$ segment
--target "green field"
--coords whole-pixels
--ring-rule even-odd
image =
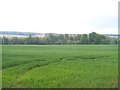
[[[3,87],[8,88],[30,88],[81,88],[111,88],[118,87],[118,46],[116,45],[12,45],[4,45],[3,48],[3,57],[2,66],[3,70],[2,74],[3,76],[2,80],[3,84]]]

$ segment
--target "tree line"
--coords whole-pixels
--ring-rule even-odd
[[[118,44],[118,38],[115,38],[99,34],[95,32],[91,32],[93,33],[85,34],[50,34],[43,36],[45,37],[32,36],[30,33],[28,37],[13,37],[11,38],[3,36],[1,39],[1,41],[2,39],[1,44],[36,44],[45,45],[54,44],[58,45],[63,44]]]

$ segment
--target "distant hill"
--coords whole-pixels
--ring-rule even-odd
[[[0,31],[0,34],[11,35],[23,35],[28,36],[29,34],[34,35],[42,35],[39,33],[27,32],[22,32],[10,31]]]
[[[110,36],[120,36],[120,34],[105,34],[103,35]]]
[[[4,35],[2,34],[9,35],[17,35],[28,36],[30,34],[34,36],[39,35],[47,35],[51,33],[41,33],[29,32],[23,32],[11,31],[0,31],[0,35]],[[115,37],[113,36],[117,37],[115,36],[120,36],[120,34],[105,34],[103,35],[108,36]],[[55,32],[54,34],[56,34]]]

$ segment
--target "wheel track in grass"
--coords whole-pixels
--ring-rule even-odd
[[[48,61],[44,59],[37,59],[32,57],[34,60],[29,61],[24,63],[18,64],[16,64],[8,66],[3,67],[3,69],[5,69],[13,67],[18,67],[19,66],[28,64],[37,62],[39,63],[34,66],[33,67],[33,68],[37,67],[39,67],[47,65],[51,63],[54,63],[63,61],[76,60],[94,60],[98,58],[100,59],[101,58],[109,58],[109,56],[96,56],[98,57],[91,55],[92,56],[85,55],[87,56],[77,56],[65,57],[55,58],[58,60],[52,60]],[[39,62],[47,62],[44,64],[40,65]],[[28,69],[31,70],[32,68]],[[48,62],[49,62],[49,63],[48,64]]]
[[[32,70],[38,67],[42,67],[50,64],[56,63],[60,62],[59,63],[63,61],[68,61],[73,60],[77,61],[82,60],[89,60],[87,59],[91,60],[89,59],[93,60],[99,58],[106,58],[107,57],[108,58],[110,56],[102,56],[96,57],[92,56],[85,58],[87,57],[76,56],[69,58],[70,57],[65,57],[55,58],[58,60],[53,60],[52,62],[52,60],[48,62],[47,60],[44,64],[39,64],[39,59],[38,61],[37,59],[38,63],[34,65],[31,67],[30,66],[27,72]],[[41,61],[41,60],[40,59],[40,61]]]
[[[15,66],[7,68],[6,69],[12,68],[11,69],[11,71],[14,67],[15,69],[14,73],[18,73],[18,76],[17,77],[19,78],[23,75],[29,72],[34,69],[49,65],[49,64],[60,63],[61,62],[75,60],[75,61],[84,60],[91,60],[89,59],[93,60],[99,58],[106,58],[107,57],[108,59],[108,56],[102,56],[96,57],[92,55],[93,56],[89,56],[89,58],[87,55],[87,59],[85,55],[84,57],[82,56],[83,57],[79,56],[75,56],[67,57],[63,57],[55,58],[58,60],[52,60],[54,61],[50,60],[49,62],[46,60],[36,59],[36,60],[29,63],[23,64],[18,65],[20,66]]]

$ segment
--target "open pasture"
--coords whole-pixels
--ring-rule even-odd
[[[118,82],[118,49],[117,45],[4,45],[2,49],[3,49],[3,52],[2,57],[3,55],[2,64],[2,77],[3,87],[8,88],[112,88],[117,87]]]

